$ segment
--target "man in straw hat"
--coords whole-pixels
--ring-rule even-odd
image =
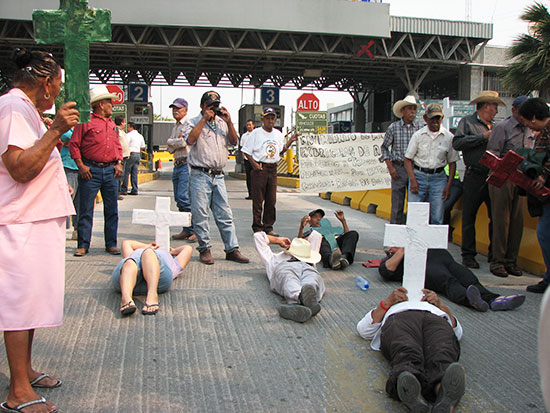
[[[89,123],[76,125],[69,146],[72,157],[77,165],[79,172],[80,205],[78,227],[78,244],[74,256],[83,256],[87,254],[90,246],[92,233],[94,202],[97,193],[101,190],[103,200],[105,225],[104,226],[105,247],[107,252],[114,255],[120,255],[120,250],[117,246],[118,212],[118,179],[122,174],[122,148],[118,135],[118,129],[111,118],[113,108],[112,99],[117,96],[110,93],[105,85],[95,86],[90,91],[90,101],[93,112]]]
[[[459,123],[453,139],[453,148],[462,151],[466,170],[463,185],[462,252],[462,259],[465,266],[472,268],[479,268],[479,263],[475,260],[476,250],[476,242],[475,223],[478,210],[482,203],[486,204],[489,217],[489,261],[492,256],[492,220],[491,207],[488,188],[486,181],[489,171],[487,167],[483,166],[479,162],[487,147],[487,143],[492,129],[494,117],[498,112],[498,105],[506,105],[499,97],[498,91],[482,91],[479,96],[469,103],[476,105],[476,111],[471,115],[464,117]]]
[[[395,224],[404,224],[405,222],[403,211],[408,182],[408,176],[404,166],[405,153],[412,135],[422,127],[423,125],[415,120],[419,104],[414,95],[408,95],[402,100],[396,101],[393,107],[393,112],[396,117],[401,119],[388,126],[381,148],[382,155],[379,159],[380,162],[385,162],[391,178],[392,201],[390,223]]]
[[[287,238],[268,235],[261,231],[254,234],[255,246],[266,270],[267,277],[270,283],[270,290],[282,296],[287,300],[287,304],[283,304],[278,307],[279,315],[284,318],[303,323],[319,312],[321,308],[319,303],[325,292],[325,285],[319,273],[314,265],[322,259],[318,251],[321,244],[322,235],[314,230],[307,240],[300,238],[296,238],[291,241]],[[286,250],[279,253],[273,253],[269,244],[277,244]]]

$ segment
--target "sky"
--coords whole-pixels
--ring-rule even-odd
[[[471,22],[494,23],[493,39],[488,44],[494,46],[509,46],[518,35],[527,31],[527,26],[519,17],[528,6],[534,4],[535,0],[471,0]],[[441,19],[448,20],[466,20],[466,0],[440,0],[436,1],[420,0],[382,0],[390,5],[390,15]],[[152,87],[151,96],[155,113],[167,117],[171,117],[170,103],[177,97],[184,97],[189,103],[189,116],[195,116],[200,110],[199,105],[201,94],[213,88],[185,87]],[[320,99],[320,110],[327,110],[329,105],[334,106],[349,103],[352,99],[348,92],[326,91],[319,91],[315,88],[307,88],[300,90],[280,90],[280,104],[285,106],[285,126],[290,126],[290,118],[292,110],[296,108],[296,101],[302,93],[312,92]],[[221,96],[222,103],[229,111],[235,124],[238,124],[238,109],[244,104],[260,103],[260,90],[240,88],[216,88]]]

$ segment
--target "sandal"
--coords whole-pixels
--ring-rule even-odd
[[[129,302],[120,307],[120,313],[125,316],[133,314],[137,309],[137,308],[133,300],[130,300]]]
[[[37,378],[29,382],[32,387],[39,388],[56,388],[61,386],[62,385],[62,381],[58,379],[57,378],[57,382],[53,385],[48,385],[40,384],[39,382],[45,378],[54,378],[47,374],[40,374]]]
[[[7,405],[7,401],[0,404],[0,411],[2,412],[13,413],[18,413],[23,412],[23,409],[30,406],[38,404],[46,404],[47,406],[47,400],[43,397],[40,398],[40,399],[22,403],[18,405],[15,407],[10,407]],[[57,413],[58,411],[56,408],[55,410],[50,413]]]
[[[154,304],[148,304],[146,303],[144,307],[142,309],[142,314],[145,315],[155,315],[158,313],[159,309],[159,305],[158,303]],[[149,310],[153,307],[155,309],[151,310]]]

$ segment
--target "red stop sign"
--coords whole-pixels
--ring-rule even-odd
[[[107,85],[107,88],[109,92],[116,95],[118,99],[113,99],[112,102],[114,104],[120,104],[124,103],[124,92],[120,86],[116,85]]]
[[[312,93],[304,93],[298,98],[297,103],[297,111],[319,111],[319,99]]]

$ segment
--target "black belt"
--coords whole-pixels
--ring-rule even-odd
[[[187,162],[187,158],[178,158],[180,159],[175,159],[174,161],[174,165],[186,164],[185,163]]]
[[[103,168],[106,167],[114,165],[115,165],[120,161],[102,162],[98,162],[83,158],[82,157],[83,162],[88,163],[95,166]]]
[[[395,160],[393,161],[391,161],[391,163],[399,166],[404,166],[404,162],[403,161]]]
[[[277,166],[277,163],[272,163],[260,162],[256,162],[259,164],[263,166],[272,167]]]
[[[421,167],[414,164],[414,168],[419,170],[422,172],[430,174],[436,174],[442,172],[444,169],[444,167],[434,168],[435,169]]]
[[[191,165],[191,168],[197,170],[201,171],[208,174],[215,175],[224,175],[224,174],[223,170],[212,169],[210,168],[199,167]]]

